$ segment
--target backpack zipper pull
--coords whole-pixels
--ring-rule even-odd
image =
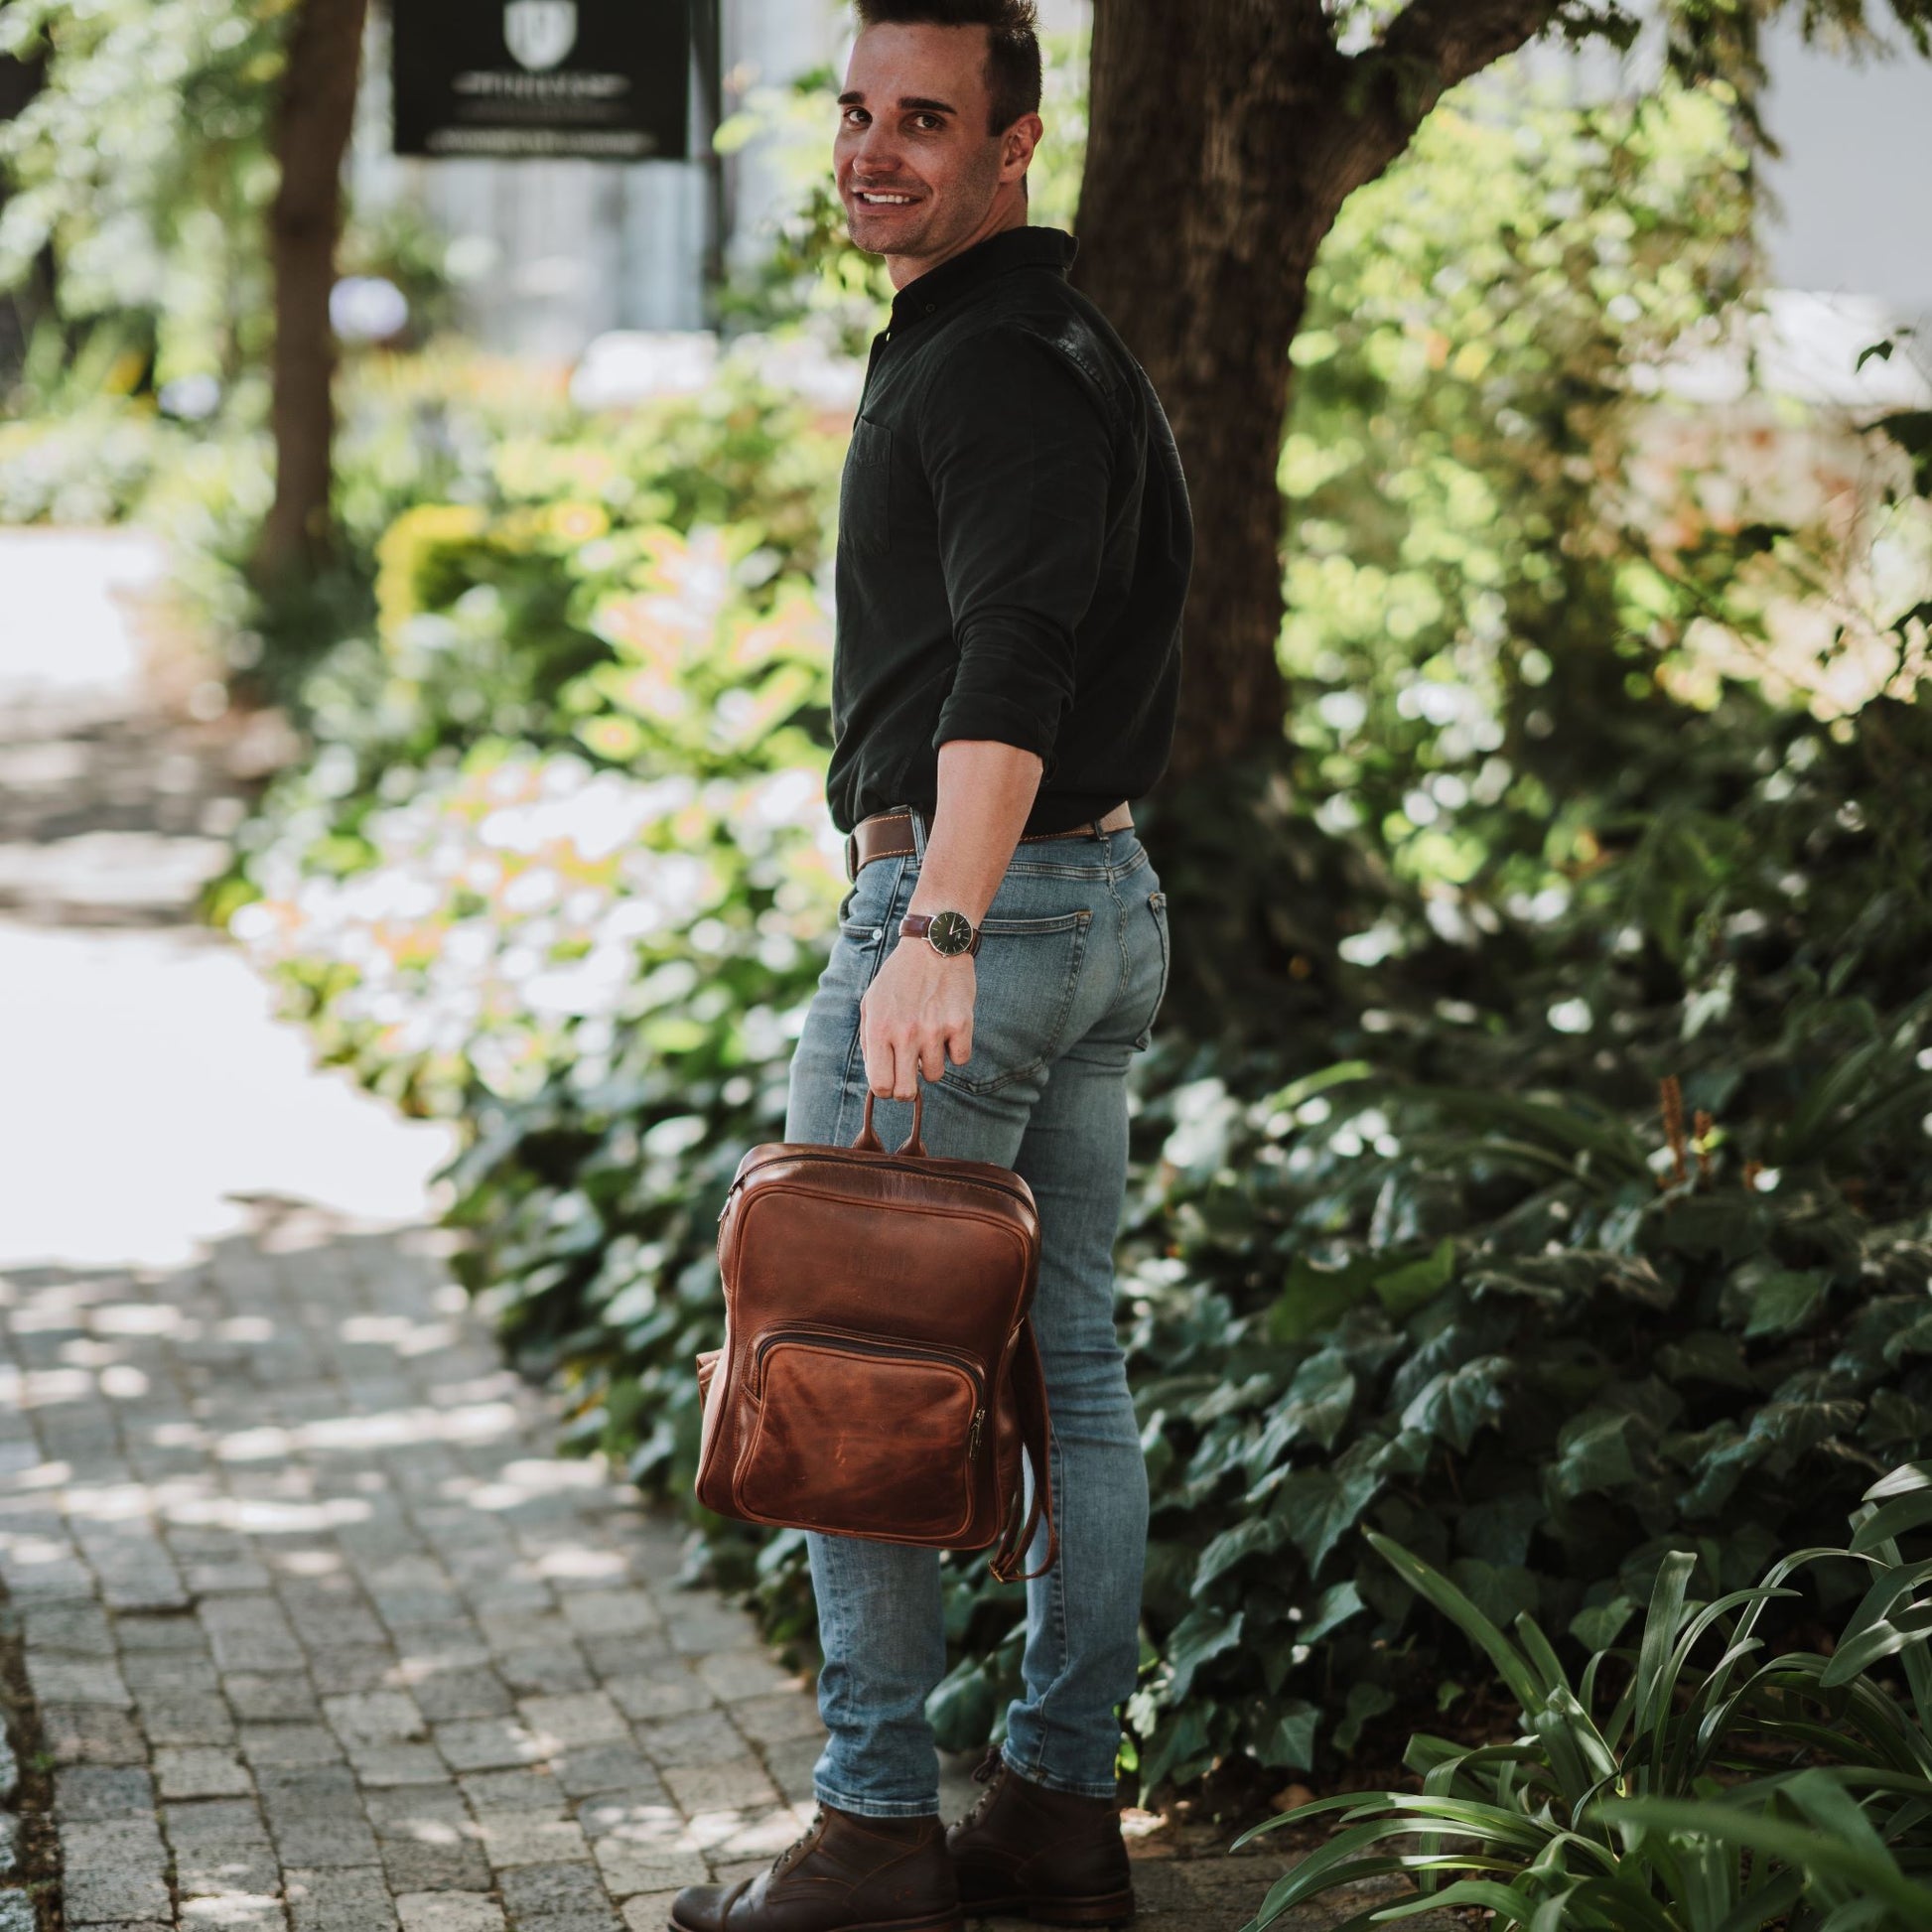
[[[975,1412],[971,1422],[969,1437],[969,1459],[977,1454],[979,1448],[984,1424],[986,1420],[987,1410],[983,1407]]]

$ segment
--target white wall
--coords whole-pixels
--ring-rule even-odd
[[[1764,235],[1777,283],[1822,293],[1874,295],[1932,329],[1932,63],[1912,54],[1894,28],[1892,38],[1903,50],[1895,62],[1855,65],[1843,54],[1806,46],[1788,20],[1772,31],[1766,55],[1773,82],[1765,106],[1765,120],[1787,154],[1765,166],[1765,182],[1784,205],[1784,219],[1766,222]]]

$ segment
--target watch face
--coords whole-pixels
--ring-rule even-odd
[[[943,955],[954,956],[966,952],[971,946],[974,934],[973,925],[957,910],[945,910],[934,915],[928,928],[927,936],[930,944]]]

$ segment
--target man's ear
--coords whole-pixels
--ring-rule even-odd
[[[1037,115],[1030,114],[1021,117],[1007,132],[1004,141],[1003,164],[1015,161],[1030,162],[1043,133],[1043,125]],[[1026,187],[1026,175],[1020,177],[1024,194]]]

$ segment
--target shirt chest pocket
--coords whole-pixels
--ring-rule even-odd
[[[893,435],[888,427],[860,415],[855,424],[842,477],[839,515],[839,542],[854,554],[879,555],[889,551],[891,538],[892,459]]]

